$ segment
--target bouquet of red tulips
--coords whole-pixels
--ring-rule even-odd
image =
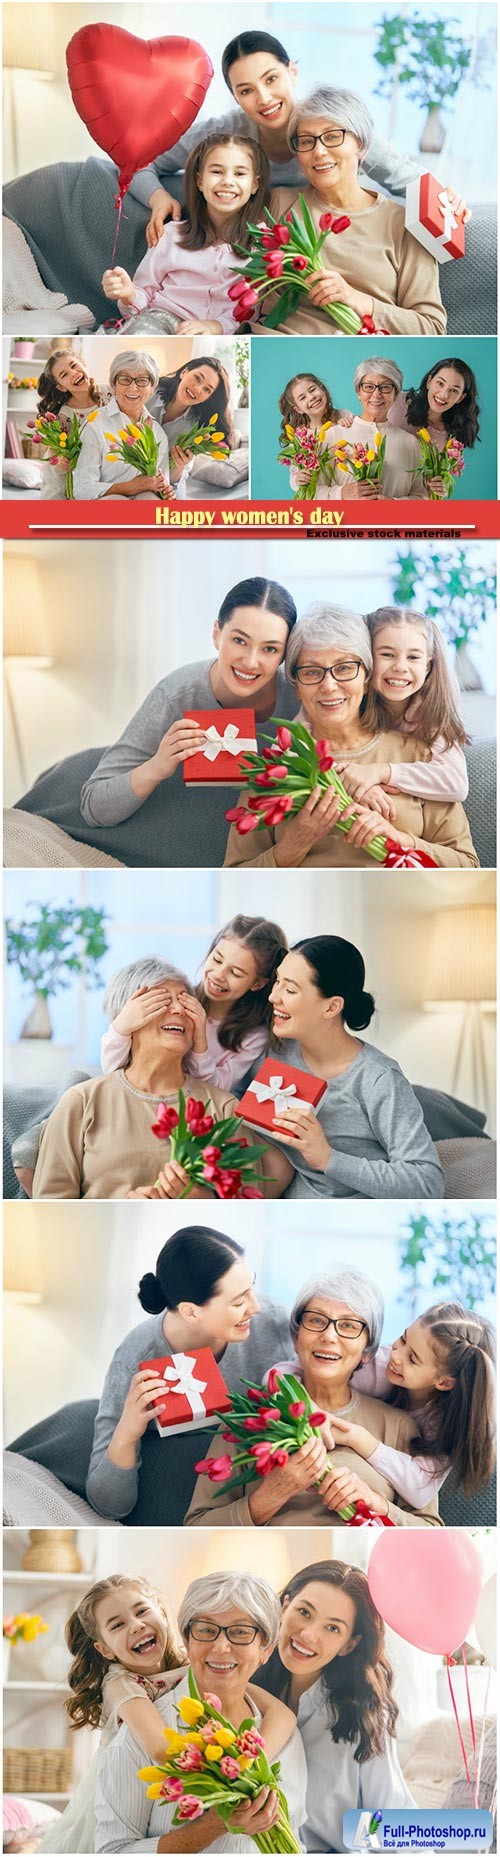
[[[245,1394],[233,1393],[229,1411],[218,1415],[224,1425],[223,1438],[239,1447],[233,1457],[228,1454],[200,1461],[194,1468],[200,1474],[205,1473],[214,1484],[224,1483],[224,1493],[228,1493],[268,1475],[274,1470],[285,1467],[288,1461],[326,1422],[327,1414],[316,1407],[300,1381],[291,1373],[278,1374],[277,1369],[270,1369],[265,1388],[258,1388],[246,1380],[241,1383],[249,1389]],[[347,1503],[338,1513],[342,1520],[351,1525],[359,1526],[367,1521],[393,1527],[388,1517],[377,1516],[363,1503]],[[329,1458],[317,1486],[332,1464]]]
[[[335,829],[347,834],[357,815],[356,804],[348,794],[334,766],[334,756],[327,740],[315,741],[306,727],[296,721],[289,724],[279,723],[275,742],[271,737],[264,737],[271,744],[260,753],[250,752],[243,757],[242,764],[249,796],[246,805],[238,805],[226,812],[226,820],[235,824],[239,835],[281,824],[286,817],[299,813],[315,788],[334,787],[343,810],[342,815],[335,823]],[[388,868],[435,867],[434,862],[426,853],[417,849],[407,850],[387,836],[378,833],[364,849],[375,861]]]
[[[312,276],[321,269],[321,255],[326,238],[331,234],[341,234],[351,223],[347,215],[325,212],[320,216],[318,233],[304,197],[300,195],[294,209],[289,209],[282,220],[276,221],[266,207],[266,220],[258,225],[249,224],[252,241],[251,253],[244,253],[244,260],[228,293],[234,302],[233,316],[237,324],[252,320],[258,305],[269,295],[277,299],[261,318],[266,327],[276,327],[292,315],[298,307],[302,291],[307,293]],[[325,306],[325,312],[345,334],[376,333],[372,317],[363,318],[351,306],[336,301]]]
[[[428,493],[430,500],[439,500],[439,493],[429,488],[433,479],[440,479],[443,484],[447,498],[452,497],[455,480],[462,475],[464,468],[464,444],[450,436],[441,452],[432,444],[429,433],[425,427],[418,430],[420,442],[420,473],[424,487]]]
[[[266,1151],[266,1145],[250,1145],[246,1137],[241,1134],[241,1120],[236,1116],[228,1116],[217,1119],[208,1112],[203,1101],[190,1097],[186,1098],[180,1089],[177,1110],[159,1101],[157,1108],[157,1120],[150,1126],[157,1139],[170,1140],[171,1157],[182,1165],[191,1184],[206,1185],[219,1199],[263,1198],[254,1164]],[[190,1189],[188,1185],[179,1197],[184,1198]]]
[[[254,1834],[253,1840],[260,1851],[266,1853],[283,1853],[288,1857],[301,1850],[292,1833],[286,1797],[280,1788],[280,1762],[269,1763],[263,1738],[256,1728],[253,1717],[244,1718],[237,1730],[222,1714],[220,1698],[212,1693],[202,1699],[191,1668],[188,1673],[189,1695],[175,1705],[179,1727],[164,1729],[167,1748],[166,1762],[140,1768],[138,1776],[148,1787],[148,1797],[155,1801],[176,1804],[172,1822],[174,1827],[195,1821],[210,1809],[217,1809],[224,1825],[231,1832],[231,1817],[237,1807],[256,1797],[264,1785],[277,1793],[280,1810],[276,1824],[266,1833]]]
[[[306,426],[299,426],[295,428],[289,423],[285,427],[288,444],[281,447],[278,457],[279,464],[292,464],[301,472],[302,480],[294,495],[293,500],[310,500],[315,498],[319,482],[329,486],[334,481],[335,469],[335,460],[331,449],[324,442],[326,433],[331,429],[332,421],[325,421],[316,434]]]

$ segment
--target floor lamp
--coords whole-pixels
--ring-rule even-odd
[[[22,784],[26,785],[28,777],[23,745],[23,732],[20,725],[9,672],[13,669],[33,670],[50,668],[54,660],[49,650],[49,641],[44,609],[44,597],[43,580],[39,562],[26,556],[4,552],[4,654],[5,674],[4,679],[6,710],[12,731]]]
[[[472,1080],[475,1106],[489,1110],[489,1092],[484,1020],[486,1013],[494,1011],[496,994],[495,952],[496,938],[494,906],[481,906],[441,911],[435,917],[429,945],[428,968],[424,1005],[426,1009],[461,1008],[461,1025],[455,1053],[451,1089],[456,1095],[467,1065]]]

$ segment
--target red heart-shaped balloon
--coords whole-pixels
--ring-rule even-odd
[[[68,79],[76,110],[96,143],[110,156],[120,171],[120,197],[124,194],[136,172],[149,164],[163,151],[173,146],[197,118],[213,75],[213,64],[202,46],[194,40],[175,36],[146,40],[137,37],[118,26],[102,23],[83,27],[74,34],[66,49]]]

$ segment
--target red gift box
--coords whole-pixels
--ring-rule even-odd
[[[184,720],[195,721],[207,736],[205,748],[185,761],[183,765],[183,775],[185,784],[190,787],[196,785],[241,785],[244,778],[241,763],[243,756],[250,751],[257,751],[257,746],[254,711],[250,709],[225,709],[185,712]]]
[[[202,1429],[211,1424],[216,1413],[230,1409],[231,1400],[222,1375],[210,1349],[205,1348],[140,1362],[140,1370],[153,1369],[165,1380],[165,1393],[155,1400],[154,1420],[161,1436],[168,1436],[187,1431]]]
[[[445,188],[432,174],[426,173],[409,183],[406,194],[406,206],[405,219],[406,227],[441,264],[465,255],[465,229],[463,221],[454,214]]]
[[[275,1135],[280,1134],[280,1126],[286,1135],[286,1114],[282,1125],[276,1126],[273,1120],[275,1113],[282,1114],[286,1104],[317,1108],[327,1088],[325,1080],[285,1064],[278,1054],[264,1061],[236,1108],[236,1113],[242,1117],[248,1125]]]

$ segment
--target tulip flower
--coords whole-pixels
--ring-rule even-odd
[[[201,1701],[191,1697],[187,1697],[182,1699],[177,1710],[182,1721],[191,1726],[195,1725],[204,1716],[204,1707]]]
[[[191,1822],[196,1820],[203,1816],[204,1811],[204,1807],[194,1795],[184,1794],[183,1798],[179,1802],[177,1809],[179,1819]]]
[[[288,1408],[290,1416],[297,1419],[302,1417],[306,1410],[305,1402],[301,1401],[294,1401]]]

